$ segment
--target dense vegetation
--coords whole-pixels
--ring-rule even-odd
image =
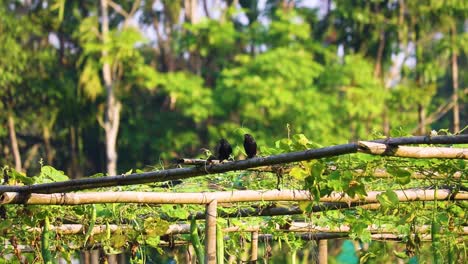
[[[269,0],[265,1],[187,1],[147,0],[24,1],[8,0],[0,3],[0,113],[1,170],[9,184],[27,184],[59,181],[102,173],[112,174],[167,168],[174,157],[207,157],[201,148],[212,149],[219,138],[225,137],[233,144],[235,159],[243,159],[242,139],[246,131],[254,135],[260,148],[260,155],[270,155],[383,136],[428,135],[433,129],[442,134],[458,133],[467,126],[466,50],[468,46],[466,23],[468,8],[464,0],[442,1],[384,0],[372,1],[321,1],[313,7],[308,1]],[[313,202],[278,204],[260,202],[218,208],[219,212],[229,214],[241,208],[299,207],[306,213],[294,216],[218,219],[221,227],[265,224],[264,233],[274,234],[277,244],[285,243],[289,252],[298,252],[306,244],[292,233],[280,232],[274,228],[297,220],[332,227],[347,223],[351,228],[349,236],[369,246],[358,253],[363,262],[374,263],[418,256],[432,258],[435,263],[466,260],[466,239],[459,235],[467,221],[466,201],[439,201],[400,203],[394,191],[413,187],[438,188],[466,185],[466,160],[427,160],[386,158],[357,154],[296,163],[275,173],[243,171],[187,180],[176,186],[157,184],[117,187],[113,191],[129,190],[175,192],[221,190],[305,189],[315,194]],[[117,253],[125,249],[139,264],[152,258],[169,224],[181,219],[187,223],[189,215],[205,209],[200,205],[97,204],[68,207],[8,205],[0,208],[2,238],[8,246],[0,255],[46,261],[59,256],[69,259],[76,250],[97,245],[107,253]],[[311,213],[319,198],[334,192],[365,196],[371,190],[385,191],[379,198],[379,209],[370,211],[362,207]],[[372,243],[368,225],[377,224],[399,235],[404,244]],[[225,246],[226,253],[242,258],[249,243],[246,233],[232,233]],[[50,230],[48,223],[54,226],[70,223],[83,223],[87,233],[67,236]],[[95,225],[127,225],[130,230],[94,235],[88,230]],[[423,247],[419,226],[431,226],[433,239],[429,247]],[[388,171],[387,178],[376,177],[375,170]],[[17,245],[27,245],[31,253],[22,253]],[[188,241],[190,235],[184,234],[175,238]],[[265,245],[265,258],[271,253]]]
[[[3,1],[0,7],[0,99],[1,116],[0,139],[2,147],[1,164],[16,164],[16,169],[38,173],[40,161],[66,171],[72,178],[105,171],[114,174],[116,169],[107,167],[107,161],[117,162],[119,173],[134,168],[149,169],[174,157],[200,155],[200,147],[211,148],[222,135],[240,147],[243,132],[252,131],[260,145],[269,145],[290,133],[303,133],[319,144],[341,143],[358,138],[368,138],[371,133],[378,132],[387,135],[393,130],[397,133],[425,134],[429,129],[452,128],[455,132],[466,126],[466,71],[460,70],[466,67],[466,3],[458,1],[330,1],[314,7],[296,1],[221,1],[214,7],[212,1],[184,1],[186,5],[199,3],[193,9],[185,8],[182,1],[104,1],[105,9],[96,1]]]

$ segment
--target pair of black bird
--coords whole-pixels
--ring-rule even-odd
[[[232,147],[226,139],[222,138],[219,142],[216,147],[215,152],[217,159],[221,161],[226,160],[229,158],[232,153]],[[255,140],[252,135],[248,134],[244,134],[244,148],[247,155],[247,158],[254,158],[257,152],[257,145]]]

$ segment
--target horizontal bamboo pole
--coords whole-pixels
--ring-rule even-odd
[[[59,226],[51,226],[50,229],[52,231],[63,235],[84,234],[87,232],[86,226],[81,224],[64,224]],[[165,233],[166,235],[171,234],[185,234],[189,233],[190,228],[190,224],[171,224]],[[110,224],[109,227],[111,233],[116,233],[114,232],[120,231],[131,230],[133,226],[126,225],[122,225]],[[107,225],[97,225],[92,228],[91,234],[93,235],[98,234],[105,233],[107,229]],[[29,228],[28,230],[31,232],[42,232],[42,228]]]
[[[351,227],[347,225],[337,226],[339,227],[318,226],[310,223],[304,222],[292,222],[291,225],[287,231],[294,232],[316,232],[339,233],[350,233]],[[371,225],[367,227],[368,231],[373,234],[382,233],[393,233],[398,231],[386,228],[380,227],[376,225]],[[426,225],[416,227],[416,233],[425,233],[430,232],[432,226]],[[463,226],[461,231],[454,231],[459,234],[468,235],[468,226]]]
[[[298,205],[292,204],[288,205],[278,205],[274,207],[256,207],[242,208],[232,213],[228,213],[221,211],[218,216],[222,218],[231,218],[261,216],[270,216],[293,215],[302,214],[305,212],[300,209]],[[373,210],[378,208],[381,204],[371,204],[349,203],[338,202],[336,203],[321,203],[321,204],[312,206],[310,213],[311,212],[319,212],[329,210],[335,210],[342,209],[351,208],[359,206],[366,209]],[[171,218],[165,219],[170,221],[185,220],[190,219],[194,217],[199,220],[205,218],[205,213],[201,211],[192,214],[185,218]],[[220,204],[221,207],[224,204]]]
[[[412,179],[441,179],[452,178],[457,179],[461,177],[462,173],[461,171],[456,172],[452,174],[447,174],[428,170],[424,171],[410,171]],[[383,168],[378,168],[371,172],[359,169],[352,171],[355,176],[362,177],[387,178],[395,177],[391,173],[387,172],[387,170]],[[267,166],[249,169],[247,171],[276,173],[281,175],[288,174],[294,166],[287,166],[275,165],[273,166]],[[327,170],[334,171],[339,170],[336,166],[329,166]],[[327,171],[324,173],[328,173]]]
[[[82,193],[26,194],[7,192],[0,195],[0,204],[25,204],[48,205],[74,205],[104,203],[134,203],[157,204],[207,204],[216,199],[220,203],[254,202],[267,201],[311,201],[314,199],[308,191],[300,190],[275,190],[259,191],[247,190],[245,191],[233,191],[202,193],[178,193],[156,192],[90,192]],[[439,200],[451,199],[460,200],[468,200],[468,192],[452,193],[451,189],[439,189],[436,194],[434,189],[409,189],[395,191],[400,202],[414,201],[430,201],[436,198]],[[370,191],[366,197],[350,197],[337,192],[319,199],[320,202],[363,203],[378,203],[377,197],[383,191]]]
[[[178,168],[151,172],[93,178],[85,178],[66,181],[47,183],[23,186],[0,186],[0,193],[7,192],[34,193],[52,193],[76,191],[104,187],[160,182],[183,179],[198,176],[252,168],[277,164],[281,164],[348,154],[357,152],[359,147],[357,143],[346,144],[326,147],[317,149],[310,149],[303,151],[287,153],[265,157],[257,157],[250,159],[203,166],[199,166],[187,168]],[[457,135],[455,136],[424,136],[393,138],[371,141],[391,145],[420,144],[459,144],[468,143],[468,135]]]
[[[296,234],[296,236],[302,239],[307,241],[314,240],[333,239],[348,238],[350,234],[346,233],[312,233],[308,234]],[[399,235],[386,233],[382,234],[371,234],[370,236],[372,240],[377,241],[395,241],[399,242],[403,241],[404,237]],[[431,234],[423,234],[419,236],[421,241],[426,242],[432,241]],[[262,239],[273,239],[273,235],[268,234],[258,236]]]
[[[305,222],[296,222],[291,222],[289,228],[282,228],[277,225],[274,229],[279,231],[301,233],[308,233],[312,234],[319,233],[350,233],[351,227],[347,225],[337,226],[339,227],[320,226]],[[84,234],[86,226],[79,224],[65,224],[58,226],[51,226],[49,230],[59,233],[63,235]],[[251,226],[247,225],[245,226],[231,226],[222,229],[223,233],[240,232],[257,232],[262,230],[262,225]],[[190,231],[190,224],[171,224],[165,233],[166,235],[183,234],[188,234]],[[397,232],[397,230],[380,227],[376,225],[367,226],[367,230],[372,234],[389,234]],[[134,227],[127,225],[119,225],[111,224],[109,227],[112,234],[118,231],[123,231],[132,229]],[[418,233],[430,233],[431,227],[428,225],[417,226],[415,230]],[[93,228],[92,234],[106,233],[106,225],[100,225]],[[460,235],[468,235],[468,226],[464,226],[459,230],[455,230],[454,232]],[[30,228],[28,230],[40,233],[43,230],[40,228]]]
[[[372,142],[366,141],[358,141],[359,148],[359,152],[375,155],[383,155],[400,157],[417,158],[433,158],[456,159],[468,159],[468,149],[464,148],[435,147],[422,147],[400,146],[394,146],[381,143]]]

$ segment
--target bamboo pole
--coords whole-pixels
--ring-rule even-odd
[[[23,186],[0,186],[0,193],[7,192],[36,193],[53,193],[74,191],[104,187],[160,182],[183,179],[203,175],[239,170],[243,170],[256,167],[295,162],[354,153],[357,152],[359,147],[357,143],[346,144],[326,147],[317,149],[310,149],[303,151],[287,153],[265,157],[258,157],[250,159],[203,166],[199,166],[188,168],[179,168],[157,171],[124,175],[77,179],[66,181],[39,184]],[[371,141],[391,145],[420,144],[459,144],[468,143],[468,135],[457,135],[455,136],[420,136],[414,137],[392,138],[381,140]]]
[[[345,234],[350,232],[351,227],[347,225],[337,226],[338,227],[319,226],[306,222],[291,222],[290,227],[285,229],[280,228],[280,226],[276,226],[275,230],[287,232],[304,233],[314,236],[318,234]],[[50,230],[62,235],[83,234],[85,230],[84,226],[80,224],[64,224],[60,226],[50,226]],[[256,232],[260,232],[263,225],[259,226],[232,226],[221,229],[223,233],[238,232],[248,232],[252,233]],[[185,234],[190,234],[190,224],[174,224],[169,226],[165,233],[166,235]],[[374,225],[371,225],[366,228],[371,234],[390,234],[398,231]],[[132,229],[133,227],[126,225],[121,226],[113,224],[109,226],[111,233]],[[432,228],[428,225],[423,225],[415,228],[416,233],[429,233]],[[98,225],[93,228],[93,234],[105,233],[107,229],[106,225]],[[454,233],[461,235],[468,235],[468,226],[463,226],[458,230],[454,230]],[[38,227],[30,228],[27,231],[41,233],[42,229]]]
[[[104,203],[133,203],[156,204],[207,204],[214,200],[220,203],[255,202],[276,201],[313,201],[313,198],[309,192],[304,190],[269,190],[263,191],[244,190],[240,191],[233,191],[202,193],[178,193],[156,192],[90,192],[84,193],[24,194],[9,192],[0,195],[0,204],[24,204],[47,205],[74,205]],[[462,192],[454,193],[449,189],[438,189],[437,193],[432,189],[409,189],[405,190],[396,190],[395,192],[400,202],[419,201],[443,200],[451,199],[458,200],[468,200],[468,192]],[[339,192],[335,192],[329,195],[320,198],[319,202],[350,203],[378,203],[377,196],[383,193],[383,191],[370,191],[367,196],[359,197],[360,196],[350,197]]]
[[[461,171],[456,172],[452,174],[447,174],[426,170],[424,171],[411,171],[410,177],[413,179],[444,179],[452,177],[456,179],[460,178],[462,173]],[[373,171],[369,172],[361,169],[357,169],[353,171],[353,175],[360,177],[388,178],[395,177],[391,173],[387,172],[387,170],[383,168],[378,168]],[[285,166],[276,165],[272,166],[267,166],[256,168],[249,169],[247,171],[276,173],[282,175],[289,173],[294,166]],[[336,171],[338,168],[335,166],[329,166],[328,170],[332,171]],[[328,172],[326,170],[325,174]]]
[[[206,213],[205,236],[205,264],[216,264],[217,260],[216,249],[216,229],[217,223],[216,225],[217,211],[217,200],[213,200],[206,205]]]
[[[258,216],[273,216],[288,215],[303,214],[304,212],[295,203],[290,205],[281,205],[273,207],[268,206],[266,207],[257,207],[253,206],[248,208],[242,208],[236,211],[231,213],[223,212],[219,212],[218,216],[222,218],[232,218]],[[366,208],[371,210],[376,209],[376,205],[379,206],[379,204],[366,204],[362,205],[358,203],[343,203],[340,202],[336,203],[324,203],[317,205],[313,205],[310,212],[319,212],[327,210],[343,209],[347,208],[351,208],[359,206]],[[197,219],[204,219],[205,213],[200,211],[192,214],[188,218],[194,217]],[[187,218],[174,218],[176,219],[169,219],[173,221],[180,220],[187,220]],[[221,203],[219,206],[223,206]]]
[[[359,148],[359,152],[375,155],[384,155],[400,157],[419,158],[434,158],[457,159],[468,159],[468,149],[464,148],[433,147],[421,147],[399,146],[394,146],[381,143],[372,142],[364,141],[358,141]]]
[[[254,264],[257,263],[258,255],[258,239],[259,233],[258,231],[255,231],[251,232],[251,254],[250,263]]]
[[[224,246],[224,233],[221,227],[220,223],[217,223],[216,228],[216,248],[217,260],[217,264],[224,264],[224,251],[225,253]]]
[[[320,239],[318,243],[319,252],[318,263],[320,264],[324,264],[328,263],[328,240],[326,239]]]

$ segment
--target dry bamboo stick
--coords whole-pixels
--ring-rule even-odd
[[[345,233],[310,233],[308,234],[296,234],[296,236],[304,240],[314,240],[333,239],[346,238],[350,236]],[[388,240],[401,242],[405,237],[397,235],[385,233],[383,234],[370,234],[372,240],[386,241]],[[430,234],[420,234],[420,241],[432,241]],[[258,238],[263,240],[267,239],[269,240],[273,239],[273,235],[269,234],[260,234]],[[465,238],[460,238],[463,239]]]
[[[275,226],[275,230],[287,232],[304,233],[310,234],[312,236],[319,234],[340,234],[338,233],[346,234],[350,232],[351,227],[347,225],[343,225],[337,227],[319,226],[304,222],[291,222],[288,228],[284,229],[279,226]],[[84,226],[80,224],[64,224],[60,226],[51,226],[51,231],[59,233],[63,235],[84,234]],[[223,233],[238,232],[260,232],[262,227],[267,225],[257,226],[250,226],[234,226],[223,228]],[[188,234],[190,231],[190,224],[174,224],[169,226],[165,234]],[[391,234],[397,232],[396,230],[380,227],[375,225],[367,226],[367,230],[372,234]],[[132,227],[127,225],[120,226],[118,225],[109,225],[111,232],[116,232],[122,230],[122,231],[132,229]],[[416,233],[423,234],[429,234],[432,226],[426,225],[416,227]],[[106,226],[104,225],[93,228],[93,234],[106,233]],[[464,226],[459,230],[455,230],[454,232],[460,235],[468,235],[468,226]],[[28,230],[32,232],[42,232],[42,228],[29,228]]]
[[[134,203],[157,204],[207,204],[215,200],[221,203],[253,202],[268,201],[313,201],[313,198],[308,191],[300,190],[277,190],[257,191],[247,190],[245,191],[233,191],[202,193],[184,193],[150,192],[99,192],[77,193],[34,194],[24,194],[8,192],[0,195],[0,204],[73,205],[101,203]],[[417,201],[430,201],[435,199],[440,200],[452,199],[457,200],[468,200],[468,192],[452,193],[451,189],[440,189],[436,191],[432,189],[408,189],[406,190],[396,190],[395,192],[400,202]],[[361,197],[350,197],[341,193],[335,192],[328,196],[323,197],[318,200],[322,202],[359,203],[378,203],[377,196],[383,193],[382,191],[370,191],[367,196]]]
[[[468,159],[468,149],[462,148],[434,147],[420,147],[398,146],[394,146],[381,143],[372,142],[366,141],[358,141],[359,148],[359,152],[375,155],[384,155],[400,157],[419,158],[434,158],[457,159]]]
[[[411,171],[411,179],[445,179],[451,177],[457,179],[461,177],[462,172],[460,171],[454,173],[450,175],[446,174],[441,174],[440,172],[428,171],[419,171],[415,172]],[[367,172],[361,169],[357,169],[353,171],[354,175],[361,177],[388,178],[395,177],[391,174],[384,168],[378,168],[371,172]],[[289,173],[293,167],[293,166],[290,167],[274,165],[276,166],[268,166],[256,168],[248,169],[248,171],[259,172],[280,173],[278,174],[283,175]],[[327,170],[333,171],[337,171],[337,166],[330,166]]]
[[[217,213],[217,200],[213,200],[208,204],[206,206],[206,214],[205,237],[205,263],[210,264],[216,264],[217,260],[216,249],[216,235]]]
[[[277,205],[274,207],[270,207],[242,208],[232,213],[220,212],[218,214],[219,217],[224,218],[233,218],[259,216],[270,216],[293,215],[306,213],[300,209],[298,205],[294,204],[289,205]],[[329,210],[350,209],[348,208],[360,207],[364,209],[371,210],[375,210],[379,208],[381,204],[377,203],[364,204],[360,203],[352,203],[337,202],[333,203],[321,203],[321,204],[312,206],[310,213],[311,212],[319,212]],[[165,218],[165,220],[171,221],[186,220],[195,217],[195,219],[200,220],[205,218],[205,213],[200,211],[192,214],[185,218]],[[223,206],[223,204],[219,204],[219,208]]]
[[[60,226],[51,226],[51,231],[59,233],[63,235],[81,234],[85,234],[87,230],[85,225],[80,224],[64,224]],[[171,234],[185,234],[189,233],[190,229],[190,224],[171,224],[165,233],[166,235]],[[111,234],[119,231],[123,231],[127,230],[132,229],[132,226],[126,225],[119,225],[111,224],[109,226]],[[98,234],[106,232],[107,229],[106,225],[98,225],[93,227],[91,234]],[[33,228],[27,229],[32,232],[42,232],[42,228],[38,228]]]
[[[255,231],[251,233],[251,252],[250,263],[256,263],[258,258],[258,240],[259,232],[257,231]]]
[[[312,232],[343,233],[350,233],[351,227],[347,225],[343,225],[338,227],[332,227],[334,228],[323,226],[317,226],[310,223],[302,222],[292,222],[290,227],[284,231],[297,232]],[[392,230],[374,225],[366,227],[368,231],[374,234],[379,233],[391,233],[397,230]],[[421,233],[425,233],[430,232],[431,228],[429,225],[424,225],[416,228],[416,232]],[[463,230],[459,232],[459,234],[468,235],[468,226],[463,226]]]
[[[36,193],[53,193],[74,191],[104,187],[129,185],[136,184],[141,184],[153,182],[160,182],[183,179],[203,175],[239,170],[244,170],[250,168],[315,159],[353,153],[357,152],[359,147],[357,143],[346,144],[333,146],[296,152],[286,153],[264,157],[258,157],[250,159],[203,166],[199,166],[188,168],[180,168],[149,172],[124,175],[77,179],[68,181],[56,182],[23,186],[0,186],[0,193],[7,192]],[[391,145],[418,144],[459,144],[468,143],[468,135],[457,135],[455,136],[425,136],[394,138],[372,141]]]
[[[328,263],[327,256],[328,258],[328,240],[326,239],[321,239],[318,244],[319,252],[318,263],[320,264],[324,264]]]

